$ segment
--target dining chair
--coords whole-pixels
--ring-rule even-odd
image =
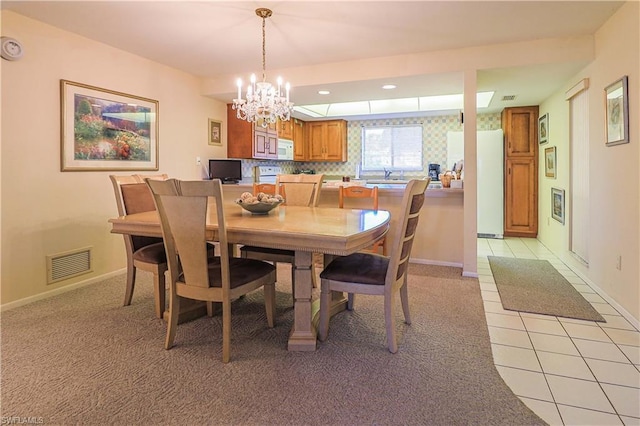
[[[315,207],[318,203],[324,174],[281,174],[276,176],[276,182],[275,186],[276,194],[280,194],[284,199],[283,205],[298,206],[306,206]],[[292,295],[295,300],[295,251],[291,250],[252,246],[242,246],[240,249],[241,256],[245,258],[268,261],[277,266],[277,263],[288,263],[292,265],[291,271]],[[312,279],[313,287],[317,287],[315,274],[312,274]]]
[[[296,206],[310,206],[314,207],[318,205],[324,174],[281,174],[276,176],[276,192],[285,199],[284,204]]]
[[[336,258],[327,265],[320,275],[321,280],[320,313],[318,337],[320,341],[325,341],[328,335],[332,295],[331,291],[348,292],[348,309],[353,310],[353,297],[354,293],[383,296],[385,321],[388,351],[395,354],[398,350],[394,320],[395,308],[395,295],[399,292],[406,324],[411,324],[409,309],[407,283],[407,273],[413,241],[421,209],[424,203],[426,190],[430,179],[424,180],[410,180],[407,184],[402,201],[400,213],[394,224],[395,232],[389,248],[390,257],[372,253],[357,252],[347,256]]]
[[[276,195],[276,185],[271,183],[253,183],[253,194],[255,195],[261,192],[267,194],[272,195]]]
[[[158,209],[169,269],[170,284],[169,299],[169,318],[165,343],[165,348],[170,349],[174,342],[181,302],[183,298],[209,302],[220,302],[222,306],[222,362],[227,363],[230,359],[231,319],[231,302],[241,296],[263,287],[268,327],[274,327],[275,305],[275,267],[269,263],[251,259],[235,258],[231,256],[227,235],[221,181],[217,179],[201,181],[182,181],[174,179],[160,181],[147,179]],[[208,257],[206,245],[206,228],[208,208],[215,209],[220,255],[213,258]]]
[[[139,236],[123,234],[127,261],[127,272],[125,296],[123,306],[131,305],[135,284],[137,269],[153,273],[153,278],[155,313],[158,318],[162,318],[165,310],[166,291],[165,286],[165,273],[168,267],[162,238]],[[140,175],[110,175],[114,190],[118,212],[119,216],[156,210],[152,195],[147,185]],[[153,179],[165,180],[169,177],[165,174],[146,176]]]
[[[370,202],[368,206],[363,206],[362,203],[358,203],[354,208],[364,208],[369,207],[377,211],[379,202],[378,197],[378,189],[377,185],[372,188],[361,186],[339,186],[339,208],[344,208],[346,203],[348,203],[347,199],[356,199],[359,201],[363,199],[368,199]],[[374,243],[370,251],[377,254],[382,247],[382,253],[385,257],[387,254],[387,249],[386,238],[384,237]]]

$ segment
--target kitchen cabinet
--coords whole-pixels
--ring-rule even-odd
[[[507,157],[534,157],[538,150],[537,143],[537,134],[538,107],[528,107],[508,108],[502,111],[502,122],[505,140],[505,152]]]
[[[344,120],[329,120],[325,121],[307,122],[307,160],[312,161],[331,161],[342,162],[347,161],[347,122]]]
[[[267,129],[263,128],[259,125],[254,125],[254,129],[253,158],[268,159],[278,159],[278,133],[272,129],[268,128]]]
[[[302,120],[291,118],[293,136],[294,148],[294,161],[307,161],[307,151],[305,135],[305,122],[301,121]]]
[[[256,124],[238,119],[235,111],[230,104],[227,107],[227,157],[232,158],[249,159],[253,158],[264,159],[277,159],[278,150],[277,149],[277,133],[276,126],[273,124],[264,129],[260,124]]]
[[[294,130],[293,132],[294,124],[294,120],[296,120],[292,118],[287,121],[283,121],[277,120],[277,134],[278,138],[282,139],[286,139],[293,140],[294,136]]]
[[[504,236],[536,237],[538,228],[538,181],[537,177],[538,161],[537,131],[538,111],[537,105],[529,107],[517,107],[504,109],[502,113],[502,126],[504,134],[505,169],[504,184]]]

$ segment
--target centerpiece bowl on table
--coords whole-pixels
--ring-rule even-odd
[[[253,214],[267,214],[277,206],[284,202],[283,196],[266,194],[261,192],[254,195],[249,192],[244,192],[241,197],[235,200],[235,203]]]

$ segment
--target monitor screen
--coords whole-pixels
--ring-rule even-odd
[[[220,179],[224,183],[236,183],[242,180],[241,160],[220,159],[209,159],[209,175],[210,179]]]

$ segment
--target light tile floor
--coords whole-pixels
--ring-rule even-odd
[[[502,239],[478,239],[478,271],[495,364],[506,383],[520,399],[550,425],[640,425],[640,332],[539,241],[528,238],[506,238]],[[504,310],[487,259],[489,255],[521,258],[546,259],[582,294],[608,322],[602,323]]]

